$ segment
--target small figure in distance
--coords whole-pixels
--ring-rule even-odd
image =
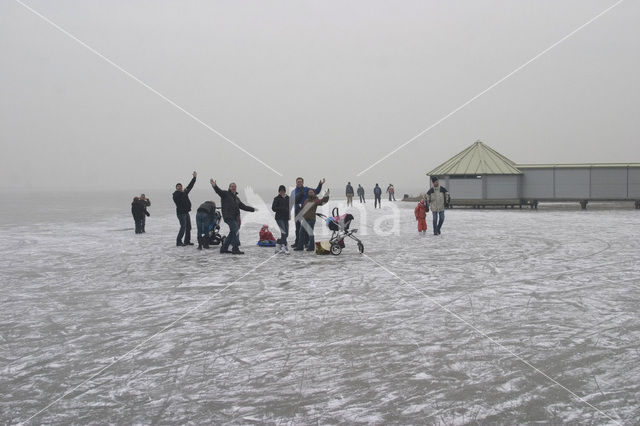
[[[145,233],[145,227],[146,217],[150,216],[150,213],[147,211],[147,207],[151,205],[150,200],[144,195],[146,194],[142,194],[138,197],[134,197],[131,207],[132,214],[134,219],[135,227],[135,234]]]
[[[374,196],[374,208],[379,207],[377,208],[381,208],[381,197],[382,191],[377,182],[373,190]]]
[[[359,184],[358,183],[357,195],[359,196],[360,202],[361,203],[366,203],[365,198],[365,191],[363,187]]]
[[[348,182],[346,186],[346,190],[347,206],[352,206],[352,202],[354,194],[354,190],[352,184],[351,186],[351,182]]]

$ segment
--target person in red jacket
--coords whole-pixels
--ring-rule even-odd
[[[264,224],[261,229],[259,233],[259,238],[260,242],[267,242],[276,241],[276,240],[272,233],[271,233],[267,224]]]
[[[426,219],[427,207],[424,199],[419,202],[415,208],[414,213],[417,221],[418,231],[420,233],[426,233],[427,227]]]

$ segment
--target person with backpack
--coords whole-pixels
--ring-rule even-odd
[[[352,206],[352,202],[354,194],[354,190],[350,182],[348,182],[348,183],[346,186],[346,190],[347,206]]]
[[[395,191],[394,186],[391,184],[390,183],[386,190],[386,193],[387,191],[389,197],[389,201],[396,201],[395,198],[395,194],[394,196]]]
[[[381,197],[382,191],[377,182],[373,190],[374,194],[374,208],[379,207],[377,208],[381,208]]]

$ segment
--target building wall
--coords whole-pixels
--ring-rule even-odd
[[[589,191],[590,187],[590,181],[589,168],[555,168],[555,199],[589,199],[590,197]]]
[[[520,175],[487,175],[484,177],[486,180],[486,199],[520,199],[519,190],[519,183],[521,178]]]
[[[606,168],[591,168],[591,175],[590,198],[595,199],[627,199],[627,176],[628,168]]]
[[[550,199],[554,197],[554,172],[552,168],[543,168],[541,169],[523,169],[522,184],[522,197],[526,199]]]
[[[450,193],[452,199],[483,199],[482,180],[474,177],[470,178],[451,178],[450,176],[447,189]]]
[[[640,200],[640,168],[628,168],[628,195],[629,199]]]

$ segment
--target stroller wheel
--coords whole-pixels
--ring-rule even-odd
[[[330,248],[330,250],[331,254],[335,255],[339,255],[341,253],[342,249],[342,247],[338,244],[332,244]]]
[[[359,242],[358,243],[358,249],[361,254],[364,252],[364,247],[363,243]]]

